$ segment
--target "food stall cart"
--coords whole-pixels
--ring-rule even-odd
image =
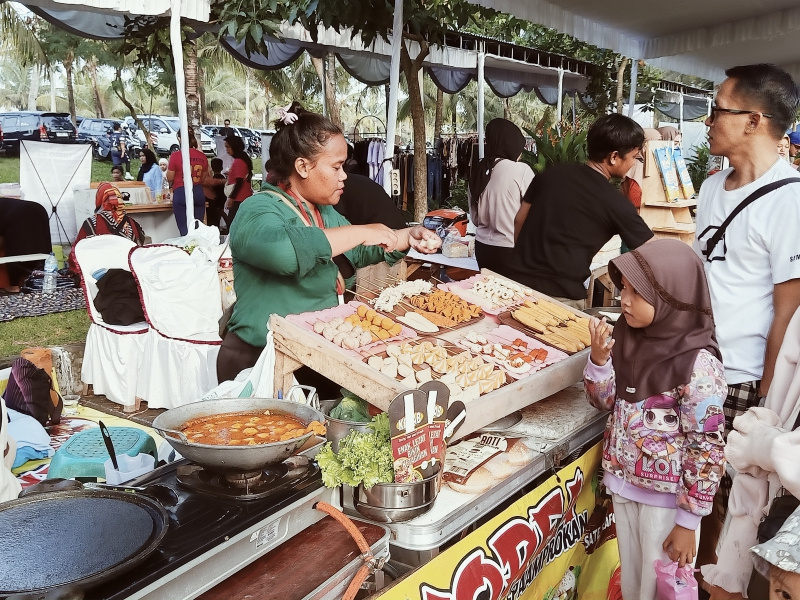
[[[463,439],[485,429],[509,438],[521,438],[532,453],[524,465],[517,465],[512,473],[497,477],[489,489],[475,494],[460,492],[444,483],[430,511],[408,521],[384,524],[391,530],[390,549],[393,560],[415,569],[436,560],[442,550],[497,512],[510,504],[543,478],[582,453],[591,450],[598,461],[597,444],[602,437],[607,415],[591,407],[585,399],[581,379],[590,349],[586,348],[562,357],[556,362],[518,379],[509,376],[504,386],[466,401],[466,419],[453,439]],[[408,389],[407,384],[370,366],[367,357],[339,348],[307,326],[315,319],[329,319],[331,313],[322,310],[302,323],[293,314],[286,318],[273,316],[270,323],[276,348],[275,392],[291,387],[293,372],[302,365],[308,366],[384,411],[398,394]],[[502,325],[512,324],[506,312],[494,315],[487,313],[463,327],[441,330],[434,334],[419,334],[421,339],[432,339],[456,352],[461,348],[468,330],[472,335],[489,336]],[[340,490],[342,507],[347,515],[363,518],[355,508],[354,488],[343,486]],[[530,296],[553,303],[578,316],[582,313],[532,290]],[[483,269],[482,276],[501,277]],[[521,326],[517,331],[523,336],[526,328]],[[505,425],[496,422],[510,416]]]

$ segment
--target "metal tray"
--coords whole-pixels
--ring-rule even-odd
[[[491,510],[504,502],[510,495],[548,471],[563,464],[586,445],[604,432],[608,413],[599,413],[575,431],[557,441],[543,440],[538,448],[540,452],[531,463],[483,494],[474,496],[455,493],[444,485],[436,501],[447,503],[449,512],[434,522],[435,508],[429,513],[407,522],[386,525],[392,532],[392,546],[405,550],[424,552],[437,548],[458,535],[467,527],[477,521]],[[346,515],[357,515],[353,503],[352,488],[343,485],[343,505]],[[453,500],[466,499],[462,504],[453,507]]]
[[[340,600],[353,578],[364,563],[360,556],[356,556],[352,561],[309,594],[305,596],[302,600]],[[387,526],[351,516],[352,521],[368,522],[384,529],[384,535],[371,546],[371,552],[376,559],[389,559],[389,545],[390,531]]]

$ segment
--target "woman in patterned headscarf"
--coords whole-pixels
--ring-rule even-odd
[[[145,234],[141,226],[132,218],[127,215],[124,209],[122,195],[119,189],[111,183],[101,183],[97,190],[95,202],[95,214],[84,221],[73,244],[73,248],[84,238],[100,235],[118,235],[130,239],[138,245],[144,245]],[[71,271],[80,274],[73,251],[68,259],[68,265]]]

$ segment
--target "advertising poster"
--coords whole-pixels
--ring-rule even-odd
[[[513,504],[500,514],[420,568],[384,594],[383,598],[415,600],[622,600],[619,588],[619,558],[611,499],[600,493],[599,470],[603,443],[599,443],[581,457],[560,470],[543,484]]]

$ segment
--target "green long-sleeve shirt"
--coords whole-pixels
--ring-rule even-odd
[[[233,260],[234,284],[237,300],[228,328],[248,344],[258,347],[265,346],[268,321],[271,314],[285,315],[325,309],[338,305],[336,283],[338,268],[332,261],[332,249],[322,229],[305,225],[296,214],[275,194],[280,194],[296,206],[296,201],[279,189],[265,184],[265,190],[252,196],[242,203],[230,231],[230,244]],[[359,245],[345,253],[355,267],[359,268],[384,261],[391,265],[404,257],[402,252],[385,253],[380,247]],[[331,206],[318,206],[326,228],[345,226],[351,224]]]

